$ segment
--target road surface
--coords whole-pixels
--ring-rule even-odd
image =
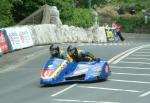
[[[49,58],[48,45],[42,46],[37,46],[29,48],[24,49],[3,55],[0,59],[0,103],[149,103],[150,99],[150,41],[150,35],[146,35],[142,36],[137,34],[131,35],[127,34],[129,35],[125,35],[126,41],[124,42],[103,43],[99,44],[82,44],[84,43],[71,44],[76,46],[80,49],[85,49],[91,52],[96,56],[108,61],[110,65],[112,71],[112,75],[108,81],[91,83],[83,83],[65,84],[57,86],[51,87],[43,87],[39,84],[40,74],[41,69]],[[67,48],[68,44],[59,44],[63,50]]]

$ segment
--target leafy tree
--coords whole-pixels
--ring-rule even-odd
[[[47,0],[47,3],[48,5],[57,6],[58,10],[59,8],[60,13],[60,17],[62,21],[62,22],[66,23],[65,22],[68,18],[70,20],[72,17],[73,16],[74,2],[73,0]]]
[[[74,11],[73,18],[71,20],[67,20],[66,23],[66,24],[71,25],[83,27],[87,28],[88,27],[92,26],[94,19],[91,13],[88,9],[76,8],[78,9],[74,9]]]
[[[88,2],[89,4],[89,0],[76,0],[74,1],[79,4],[77,5],[81,8],[88,8],[89,6]],[[91,0],[91,6],[94,7],[92,6],[96,5],[98,6],[103,5],[107,3],[107,0]]]
[[[35,11],[40,7],[43,5],[44,5],[45,1],[46,0],[12,0],[13,8],[12,9],[12,13],[15,21],[18,22],[34,12]]]
[[[0,7],[0,27],[5,27],[9,25],[12,25],[13,21],[13,19],[11,13],[11,8],[12,6],[10,2],[8,1],[10,0],[1,0]]]
[[[31,14],[39,8],[45,4],[47,4],[51,6],[57,6],[57,8],[58,8],[60,12],[60,16],[62,21],[65,22],[65,20],[71,18],[72,16],[73,11],[73,7],[74,1],[72,0],[14,0],[12,1],[13,5],[13,9],[12,10],[13,16],[16,22],[18,22],[24,18]]]

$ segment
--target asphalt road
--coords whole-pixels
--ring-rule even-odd
[[[149,103],[150,99],[150,45],[149,38],[150,40],[150,35],[146,35],[142,36],[140,34],[136,34],[132,35],[128,34],[129,35],[124,35],[127,41],[123,42],[119,42],[95,44],[72,44],[81,49],[85,49],[91,52],[96,56],[108,61],[110,65],[112,71],[112,75],[108,81],[91,83],[83,83],[65,84],[52,87],[43,87],[39,84],[40,74],[41,69],[49,57],[48,49],[48,45],[44,46],[38,46],[24,49],[10,53],[6,54],[0,58],[0,103]],[[62,49],[66,49],[68,44],[60,44]]]

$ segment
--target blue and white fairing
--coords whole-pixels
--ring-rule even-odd
[[[98,62],[97,61],[89,62],[80,62],[78,63],[70,62],[66,60],[60,59],[55,59],[57,58],[53,59],[48,60],[48,61],[45,66],[41,73],[41,79],[40,83],[43,84],[55,84],[69,82],[91,81],[98,80],[103,80],[107,79],[111,72],[109,66],[106,61],[102,61],[102,60]]]

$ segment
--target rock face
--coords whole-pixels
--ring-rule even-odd
[[[97,12],[93,12],[93,14],[95,17],[95,21],[93,27],[86,29],[79,27],[64,25],[62,25],[62,23],[59,17],[59,12],[56,6],[53,6],[45,5],[43,6],[32,14],[20,22],[17,26],[18,26],[19,29],[21,24],[28,28],[29,31],[31,35],[34,45],[39,45],[53,43],[75,43],[77,42],[82,43],[80,42],[89,43],[93,42],[97,43],[102,42],[107,42],[106,38],[105,31],[104,27],[99,27],[98,24],[98,16]],[[23,27],[22,25],[21,27]]]
[[[43,6],[39,9],[33,13],[29,16],[27,17],[19,23],[17,24],[20,25],[26,25],[41,24],[51,24],[62,25],[62,23],[59,16],[59,12],[56,6],[53,6],[45,5]]]
[[[34,45],[40,45],[54,43],[94,43],[107,42],[105,31],[104,27],[93,27],[89,28],[86,30],[83,28],[76,27],[72,26],[64,25],[59,26],[54,24],[41,24],[39,25],[33,25],[27,26],[28,29],[31,34],[32,39],[34,43]]]
[[[47,23],[51,24],[62,25],[62,23],[59,16],[59,12],[56,6],[51,6],[45,5],[45,7],[43,13],[43,18],[41,24],[49,24]]]

